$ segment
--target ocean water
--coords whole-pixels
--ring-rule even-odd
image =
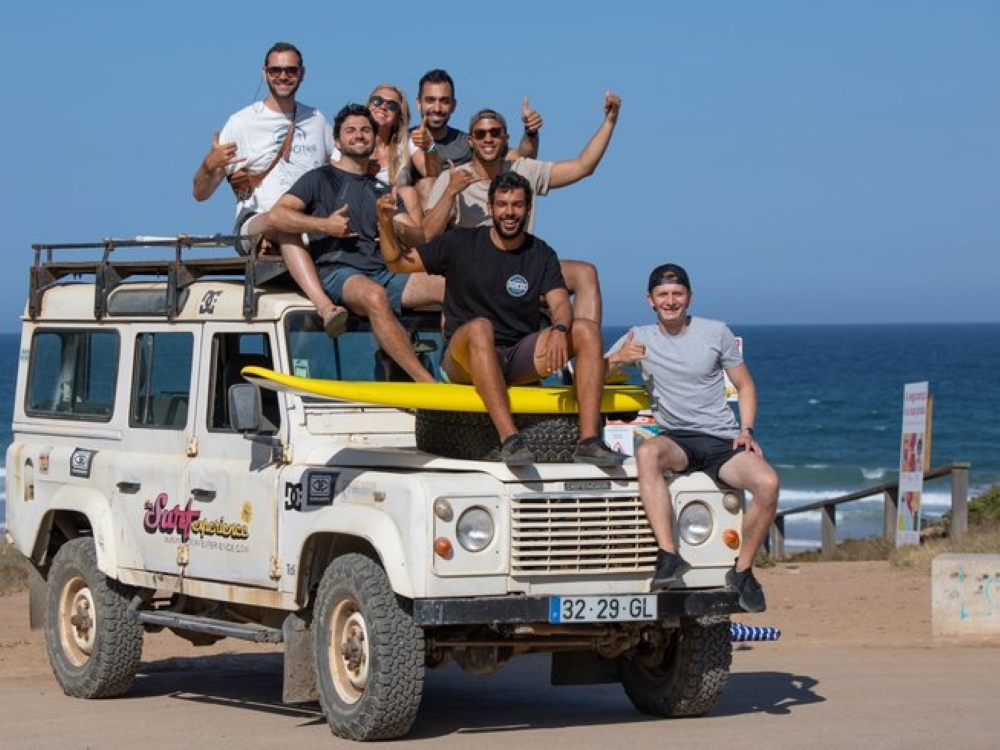
[[[898,471],[904,384],[928,380],[934,399],[931,466],[960,460],[971,462],[970,497],[1000,481],[1000,324],[946,324],[926,325],[731,326],[743,340],[744,353],[758,390],[758,416],[754,430],[767,458],[778,468],[783,485],[778,507],[792,508],[896,479]],[[11,440],[10,429],[19,342],[18,334],[0,334],[0,444],[5,452]],[[882,498],[878,496],[846,505],[838,513],[838,538],[861,538],[881,534]],[[789,545],[810,546],[818,544],[820,519],[818,512],[792,516],[785,527]],[[950,484],[947,478],[926,483],[923,507],[925,517],[941,516],[950,507]],[[6,513],[5,476],[0,476],[0,524]],[[604,332],[608,345],[624,333],[625,328],[609,328]]]

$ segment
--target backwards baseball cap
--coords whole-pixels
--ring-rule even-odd
[[[662,284],[681,284],[691,291],[690,281],[687,273],[681,266],[671,263],[667,263],[654,268],[649,277],[647,292],[651,292],[656,287]]]
[[[507,124],[505,119],[500,113],[493,109],[489,108],[484,108],[473,114],[469,123],[469,132],[471,132],[479,121],[486,119],[496,120],[501,123],[505,131],[507,130]]]

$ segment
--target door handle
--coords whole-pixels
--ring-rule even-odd
[[[123,494],[136,494],[141,488],[141,483],[133,481],[121,481],[117,483],[117,489]]]
[[[200,488],[192,488],[191,493],[193,499],[203,502],[211,501],[215,498],[216,494],[215,490]]]

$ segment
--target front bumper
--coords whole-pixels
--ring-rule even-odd
[[[454,625],[548,623],[552,596],[516,596],[431,599],[413,600],[413,617],[419,626]],[[724,616],[742,611],[738,604],[738,592],[722,589],[699,590],[681,590],[661,591],[657,596],[657,620],[684,617]]]

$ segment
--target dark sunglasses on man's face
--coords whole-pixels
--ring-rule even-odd
[[[276,78],[283,74],[287,75],[288,77],[297,78],[301,73],[301,66],[267,66],[266,69],[267,74],[271,77]]]
[[[482,140],[489,136],[496,139],[501,137],[504,133],[503,127],[494,127],[492,128],[479,128],[473,130],[472,135],[475,140]]]
[[[393,100],[390,100],[380,96],[373,96],[370,100],[370,106],[375,107],[386,106],[390,112],[398,113],[400,111],[401,107],[400,103]]]

